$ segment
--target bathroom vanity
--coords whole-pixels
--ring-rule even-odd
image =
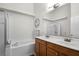
[[[43,36],[42,37],[38,37],[35,39],[36,44],[35,44],[36,46],[35,46],[36,48],[35,48],[35,51],[37,56],[79,56],[79,46],[78,45],[76,45],[78,41],[76,43],[71,43],[71,42],[69,43],[69,42],[65,42],[63,41],[63,37],[51,37],[51,38],[47,38]],[[72,42],[74,42],[72,41]],[[61,40],[60,39],[61,39]]]

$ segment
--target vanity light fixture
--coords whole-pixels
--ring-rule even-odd
[[[54,10],[55,9],[67,3],[62,3],[58,2],[60,3],[56,3],[52,2],[54,3],[49,3],[47,4],[48,8],[47,6],[48,11]]]

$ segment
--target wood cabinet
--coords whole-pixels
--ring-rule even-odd
[[[35,47],[36,55],[39,56],[46,56],[46,42],[42,40],[38,39],[36,39],[36,45],[35,43],[36,47],[35,45],[36,49]]]
[[[74,50],[66,47],[62,46],[52,43],[45,41],[37,38],[35,39],[36,43],[36,46],[35,51],[37,56],[79,56],[79,51]]]

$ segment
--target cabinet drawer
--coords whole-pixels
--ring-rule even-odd
[[[47,47],[49,47],[56,50],[57,51],[58,51],[67,55],[74,56],[79,56],[79,51],[71,50],[73,49],[68,48],[58,45],[51,43],[48,42],[47,45]]]
[[[39,42],[41,44],[46,45],[46,41],[36,38],[36,42]]]

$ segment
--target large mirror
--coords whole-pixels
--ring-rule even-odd
[[[45,30],[47,35],[62,36],[69,36],[70,32],[69,31],[69,24],[68,19],[69,18],[65,17],[63,18],[62,18],[59,20],[60,19],[56,20],[44,20],[44,23],[47,23],[43,26],[47,28],[45,29],[47,30]],[[46,26],[47,26],[48,27],[46,27]]]

